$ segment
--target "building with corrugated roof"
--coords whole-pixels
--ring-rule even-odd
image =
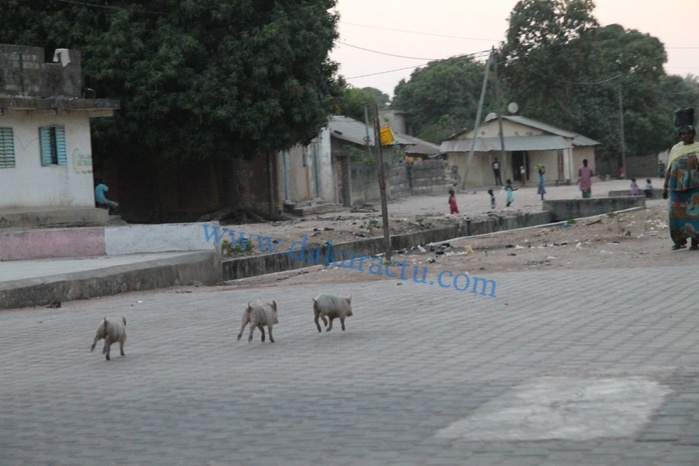
[[[527,117],[511,115],[502,115],[502,140],[500,136],[500,124],[496,115],[491,114],[476,130],[465,130],[442,141],[440,149],[451,166],[457,166],[460,179],[460,187],[471,186],[487,186],[496,185],[492,165],[496,158],[500,164],[502,181],[509,179],[519,182],[538,181],[538,166],[545,166],[547,182],[568,183],[577,181],[577,170],[582,164],[582,159],[587,159],[590,166],[595,170],[595,149],[600,143],[577,133],[559,128]]]

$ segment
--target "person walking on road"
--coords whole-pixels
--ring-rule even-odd
[[[506,194],[506,207],[508,207],[514,202],[514,198],[513,191],[517,189],[512,186],[512,182],[509,178],[506,181],[506,188],[505,186]]]
[[[694,108],[682,108],[675,112],[675,127],[681,141],[672,147],[668,157],[667,170],[664,182],[663,199],[669,199],[669,225],[671,237],[673,243],[672,250],[686,248],[687,239],[691,238],[691,250],[699,249],[698,241],[699,237],[699,144],[695,141]]]
[[[591,198],[591,194],[592,178],[594,175],[593,171],[588,165],[588,160],[584,158],[583,165],[579,169],[579,186],[582,193],[582,198]]]
[[[450,209],[450,214],[458,214],[459,212],[454,190],[449,190],[449,194],[450,194],[448,201]]]

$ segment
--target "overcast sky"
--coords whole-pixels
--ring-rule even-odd
[[[408,79],[415,67],[424,66],[428,61],[466,54],[481,56],[504,40],[510,14],[517,0],[338,0],[337,9],[341,15],[339,28],[340,36],[330,58],[340,64],[340,73],[355,87],[374,87],[391,96],[395,87],[401,79]],[[592,14],[602,26],[617,23],[628,29],[634,29],[658,38],[665,45],[668,58],[665,68],[667,73],[683,76],[690,74],[699,77],[699,0],[595,0],[596,7]]]

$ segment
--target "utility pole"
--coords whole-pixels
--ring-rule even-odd
[[[465,187],[467,178],[468,170],[473,158],[478,131],[480,124],[483,104],[486,90],[489,71],[493,55],[491,54],[488,59],[486,65],[486,69],[483,81],[481,94],[474,128],[472,141],[468,157],[466,162],[466,166],[461,186],[463,188]]]
[[[377,150],[377,159],[379,166],[379,170],[378,177],[381,202],[381,208],[383,225],[384,241],[386,253],[385,254],[385,261],[391,261],[391,250],[389,226],[387,206],[385,175],[382,151],[378,103],[375,108],[375,114],[374,137]]]
[[[369,132],[369,127],[368,108],[368,104],[365,104],[364,107],[365,126],[366,132],[365,139],[365,143],[367,151],[368,159],[366,160],[371,160],[372,154],[371,146],[370,144],[371,140]]]
[[[624,118],[623,114],[624,112],[623,107],[622,84],[620,80],[618,95],[619,100],[620,122],[621,149],[622,161],[622,166],[623,170],[622,174],[622,178],[626,178],[627,168],[625,158],[625,139]]]
[[[501,158],[503,167],[507,167],[506,160],[506,154],[504,140],[504,135],[502,121],[502,115],[503,111],[499,85],[497,71],[497,60],[495,57],[495,49],[493,48],[491,52],[491,57],[493,57],[493,69],[494,89],[497,108],[498,121],[499,129],[499,134],[501,145]]]

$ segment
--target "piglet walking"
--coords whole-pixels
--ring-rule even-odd
[[[243,334],[245,327],[250,323],[250,331],[248,341],[252,341],[255,328],[259,328],[261,335],[261,341],[265,342],[265,333],[264,326],[267,326],[269,334],[270,343],[275,343],[272,330],[274,324],[278,323],[277,308],[276,300],[268,302],[259,300],[251,300],[248,304],[244,312],[242,319],[240,332],[237,337],[238,342]]]
[[[328,332],[332,329],[332,323],[335,318],[339,318],[341,323],[342,330],[345,331],[345,318],[352,316],[351,296],[347,298],[325,294],[321,294],[313,299],[314,321],[319,332],[322,332],[319,322],[321,318]]]
[[[124,316],[119,319],[108,319],[106,316],[98,328],[92,345],[91,346],[91,352],[95,350],[96,345],[99,340],[104,339],[104,346],[102,352],[105,356],[106,360],[110,360],[110,346],[118,341],[120,348],[120,354],[124,357],[124,345],[126,338],[126,320]]]

